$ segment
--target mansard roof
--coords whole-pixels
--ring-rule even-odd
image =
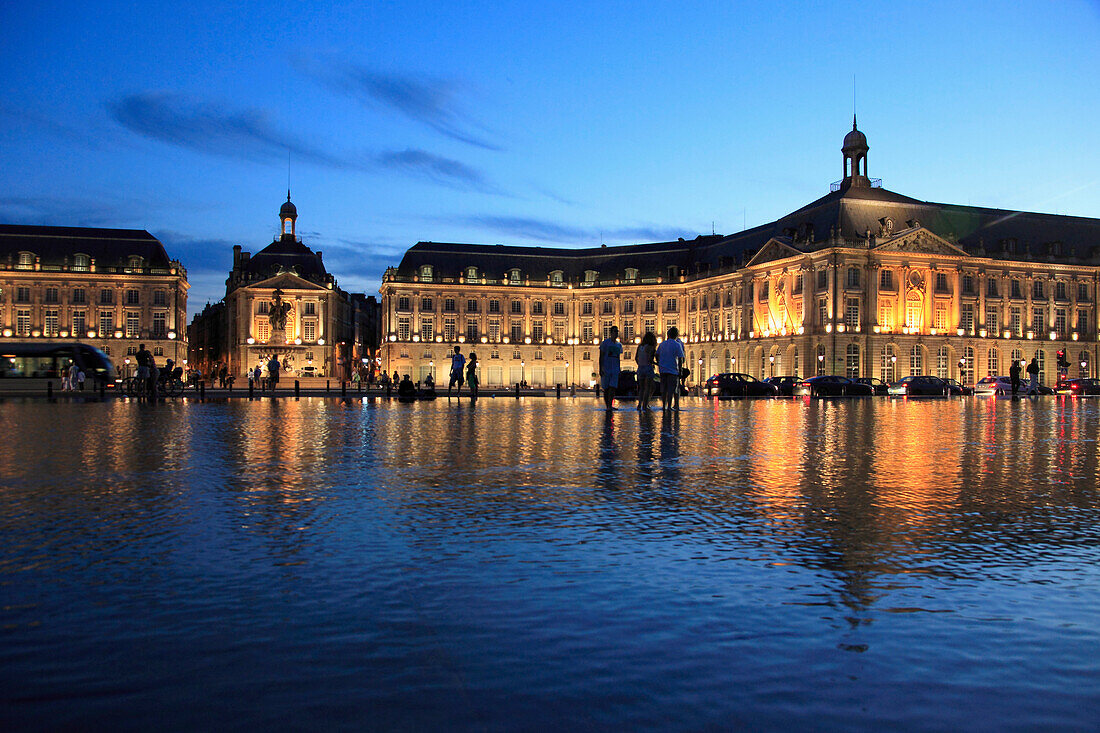
[[[318,278],[322,279],[328,274],[320,254],[313,251],[295,237],[287,235],[276,239],[269,245],[250,257],[247,263],[242,267],[243,271],[253,275],[268,276],[280,271],[292,271],[305,279]]]
[[[170,259],[161,242],[147,231],[141,230],[47,226],[0,225],[0,262],[15,261],[20,252],[30,252],[37,256],[45,268],[70,264],[75,254],[87,255],[95,260],[98,267],[125,267],[132,256],[142,256],[146,268],[169,268]]]

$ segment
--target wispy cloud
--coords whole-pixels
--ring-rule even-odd
[[[496,188],[488,183],[480,172],[458,161],[440,156],[418,149],[407,149],[402,151],[395,151],[378,154],[375,159],[378,164],[384,168],[401,171],[414,176],[424,178],[446,186],[473,189],[485,192],[500,193]]]
[[[224,279],[232,268],[232,246],[239,243],[219,238],[196,238],[171,230],[159,230],[153,233],[161,241],[170,257],[180,261],[187,269],[190,275],[200,272],[205,273],[220,273],[224,291]]]
[[[220,104],[198,101],[165,92],[143,92],[129,95],[108,104],[109,113],[117,123],[132,132],[156,141],[213,155],[252,161],[275,161],[284,159],[289,151],[295,159],[327,167],[376,173],[386,171],[394,171],[449,187],[498,194],[503,193],[485,179],[483,174],[462,162],[417,149],[395,151],[340,153],[313,146],[278,128],[264,111],[252,109],[232,109]]]
[[[523,239],[568,244],[592,244],[600,242],[601,234],[604,241],[623,243],[670,241],[682,237],[694,236],[694,232],[686,228],[649,226],[593,228],[576,226],[535,218],[486,215],[444,217],[444,221],[461,225],[477,227]]]
[[[301,62],[302,67],[310,74],[330,87],[351,96],[361,102],[392,109],[454,140],[490,150],[500,150],[499,146],[486,140],[482,135],[474,133],[471,128],[485,130],[461,110],[458,101],[460,86],[457,82],[434,78],[386,73],[358,65],[342,59],[328,57],[323,60],[310,60]]]
[[[132,212],[99,200],[47,197],[2,197],[0,201],[0,219],[8,223],[19,224],[117,228],[122,227],[140,227]]]

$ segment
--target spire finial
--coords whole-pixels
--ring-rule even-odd
[[[853,113],[853,130],[857,130],[856,114],[857,113]]]
[[[287,201],[290,202],[291,200],[291,193],[289,188],[288,187],[288,192]]]

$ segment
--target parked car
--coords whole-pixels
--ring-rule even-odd
[[[962,391],[954,391],[948,380],[930,375],[909,375],[889,385],[888,394],[898,396],[945,396],[951,394],[962,394]]]
[[[634,370],[627,369],[620,372],[616,395],[621,397],[630,396],[637,396],[638,392],[638,386],[637,375]],[[653,377],[653,388],[650,394],[656,396],[660,394],[660,384],[659,375],[655,373]]]
[[[711,376],[705,383],[705,391],[708,396],[722,395],[729,396],[777,396],[778,390],[774,385],[758,380],[750,375],[741,373],[724,373]]]
[[[979,396],[998,395],[1012,395],[1011,379],[1009,376],[999,375],[989,375],[979,380],[976,384],[974,390],[974,394]],[[1026,386],[1026,380],[1021,380],[1019,393],[1023,393]]]
[[[888,389],[889,385],[881,379],[870,377],[861,377],[856,380],[857,382],[871,386],[875,396],[883,396],[888,394]]]
[[[949,386],[951,395],[961,395],[970,396],[974,394],[974,388],[966,386],[956,380],[951,378],[943,379]]]
[[[1093,378],[1077,378],[1073,379],[1064,380],[1056,390],[1057,394],[1064,394],[1074,396],[1089,396],[1100,395],[1100,380]]]
[[[798,382],[802,381],[802,377],[792,376],[775,376],[767,378],[763,381],[776,387],[778,395],[783,396],[791,396],[793,393],[793,388]]]
[[[320,376],[320,372],[318,368],[314,366],[306,366],[298,369],[297,374],[298,377],[311,377]]]
[[[873,391],[870,385],[860,383],[853,379],[837,375],[821,375],[802,380],[795,385],[792,393],[796,396],[872,396]]]

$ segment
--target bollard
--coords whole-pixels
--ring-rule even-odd
[[[52,381],[47,381],[47,397],[52,400],[53,396],[53,385]]]
[[[559,382],[556,386],[556,398],[559,399],[561,398],[561,385]]]
[[[248,396],[249,400],[252,400],[254,395],[254,381],[249,379],[248,386]]]
[[[205,399],[205,380],[200,380],[199,385],[199,393],[200,399]]]
[[[300,383],[297,378],[294,383],[294,393],[295,399],[300,399]]]
[[[520,394],[520,384],[516,382],[515,389],[515,398],[519,400]]]
[[[341,381],[341,395],[342,397],[346,397],[346,381],[342,380]]]
[[[330,390],[330,380],[326,379],[326,385],[325,389],[326,395]]]
[[[357,390],[360,394],[362,391],[362,381],[358,381],[360,382],[357,382]]]
[[[599,382],[597,382],[595,386],[595,395],[598,400],[600,396],[600,389],[601,387]]]

